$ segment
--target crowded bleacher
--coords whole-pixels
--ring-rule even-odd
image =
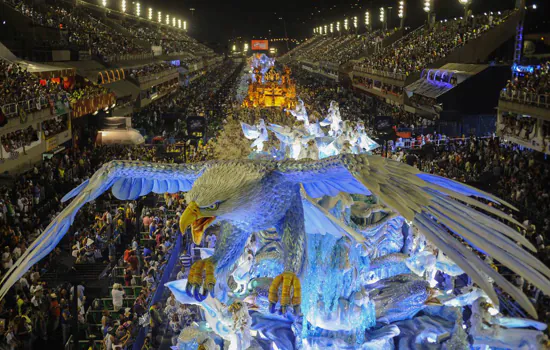
[[[373,70],[392,73],[407,76],[413,73],[419,73],[429,65],[445,57],[458,48],[464,45],[469,41],[477,38],[490,29],[502,23],[511,14],[507,12],[478,15],[465,21],[461,19],[452,19],[439,22],[430,27],[425,26],[415,30],[402,39],[370,56],[363,59],[355,65],[357,70]]]

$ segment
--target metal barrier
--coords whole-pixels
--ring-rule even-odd
[[[141,84],[149,82],[155,80],[160,79],[172,74],[177,73],[177,71],[175,68],[171,68],[164,71],[147,76],[139,77],[138,76],[136,80]]]
[[[128,54],[109,56],[104,56],[104,59],[108,62],[129,61],[127,60],[138,60],[151,59],[155,56],[151,53],[144,53],[142,54]]]
[[[393,148],[397,148],[399,147],[405,149],[417,149],[422,148],[426,144],[432,144],[437,147],[444,146],[451,143],[456,142],[467,142],[470,138],[445,138],[434,140],[430,140],[420,141],[415,138],[402,138],[400,142],[395,141],[393,144]],[[477,137],[477,139],[488,139],[493,137],[491,135],[486,137]]]
[[[14,117],[18,116],[21,109],[28,113],[43,109],[48,107],[49,103],[49,99],[45,97],[39,97],[33,99],[6,104],[1,107],[2,112],[8,119]]]
[[[502,90],[500,95],[501,99],[512,102],[529,105],[534,105],[538,107],[546,108],[546,109],[550,108],[550,94],[540,94],[529,92],[512,89],[506,89],[506,88]]]
[[[354,66],[353,70],[358,72],[370,74],[384,77],[403,81],[407,79],[407,74],[390,72],[366,67],[358,66]]]

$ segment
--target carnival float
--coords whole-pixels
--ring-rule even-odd
[[[287,67],[283,67],[282,72],[276,67],[274,59],[269,58],[264,54],[260,55],[254,55],[251,64],[251,73],[248,81],[249,83],[247,95],[241,105],[246,108],[269,108],[273,107],[293,109],[296,104],[296,87],[291,78],[291,70]]]

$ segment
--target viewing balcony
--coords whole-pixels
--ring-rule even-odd
[[[40,97],[15,103],[11,103],[1,106],[2,113],[7,119],[7,124],[0,128],[0,136],[7,134],[50,119],[56,116],[67,113],[68,109],[62,102],[57,100],[55,96],[49,97]]]
[[[509,89],[503,89],[500,94],[499,107],[499,111],[506,111],[524,115],[535,116],[545,120],[550,121],[550,94],[538,94],[524,91]]]
[[[176,68],[171,68],[161,72],[139,77],[133,78],[132,79],[140,88],[142,90],[148,89],[157,85],[170,81],[179,77],[179,73]]]

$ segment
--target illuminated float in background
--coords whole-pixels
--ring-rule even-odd
[[[276,159],[281,160],[286,158],[297,159],[321,159],[345,153],[357,154],[370,152],[380,146],[368,136],[363,123],[359,122],[354,123],[342,120],[337,102],[332,101],[326,118],[321,122],[317,120],[311,122],[303,101],[298,99],[295,109],[286,111],[296,118],[296,122],[292,127],[273,124],[266,126],[262,118],[259,124],[254,126],[241,122],[241,126],[245,137],[253,142],[251,146],[252,152],[249,158],[256,159]],[[269,139],[270,130],[280,142],[280,147],[264,151],[264,145]]]
[[[296,104],[296,87],[291,78],[291,69],[285,66],[282,73],[278,71],[273,60],[264,55],[259,56],[255,55],[252,61],[252,71],[249,84],[247,97],[243,101],[242,106],[248,108],[268,108],[275,107],[289,109],[295,108]]]

